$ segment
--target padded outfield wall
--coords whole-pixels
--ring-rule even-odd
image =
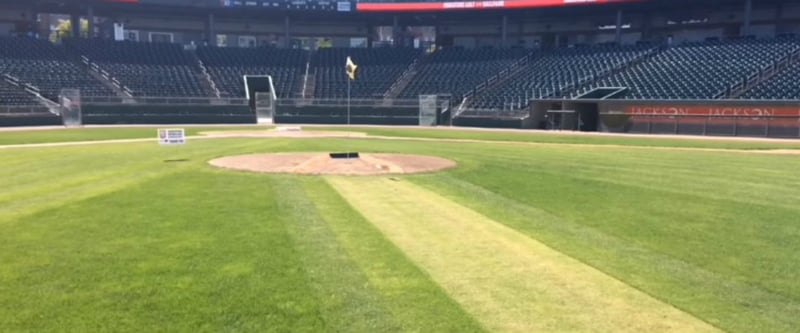
[[[409,126],[420,125],[423,121],[421,111],[421,99],[353,99],[349,102],[345,99],[279,99],[276,104],[274,121],[279,124],[339,124],[374,125],[400,125]],[[431,112],[435,112],[433,123],[441,125],[449,124],[449,100],[440,100],[435,99]]]
[[[791,138],[800,138],[800,101],[706,100],[543,100],[532,103],[531,116],[539,128],[552,128],[550,120],[558,113],[562,114],[563,123],[558,124],[565,129],[622,133],[696,135]],[[590,123],[593,118],[597,119],[596,124]]]
[[[116,98],[94,97],[95,98],[83,98],[82,113],[84,124],[106,125],[113,124],[247,124],[256,122],[255,115],[245,99],[176,98]]]

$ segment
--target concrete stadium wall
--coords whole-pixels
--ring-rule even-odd
[[[339,106],[299,105],[294,106],[286,105],[280,105],[276,111],[274,119],[275,123],[294,124],[347,124],[348,119],[347,114],[347,107],[343,105]],[[386,107],[364,106],[352,106],[350,109],[350,124],[356,124],[379,125],[419,125],[419,107]]]
[[[0,127],[36,126],[57,126],[63,124],[61,117],[47,112],[40,112],[42,113],[26,114],[9,114],[0,116]]]
[[[599,103],[601,118],[601,130],[611,132],[651,133],[656,134],[681,134],[737,136],[780,137],[800,137],[800,102],[794,101],[710,101],[651,101],[624,103],[614,102]]]
[[[526,121],[521,119],[515,118],[491,117],[474,117],[456,117],[453,121],[453,126],[467,127],[490,128],[526,129]]]
[[[83,123],[103,125],[116,124],[244,124],[256,122],[255,115],[248,106],[244,105],[143,105],[139,104],[133,105],[107,104],[89,105],[83,104],[82,109]]]

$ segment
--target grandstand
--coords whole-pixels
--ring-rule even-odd
[[[796,100],[800,99],[800,87],[796,78],[800,77],[800,62],[794,61],[787,64],[786,69],[776,71],[773,77],[764,80],[741,95],[740,98],[744,99],[763,100]]]
[[[565,97],[573,90],[585,84],[593,82],[604,75],[620,69],[655,51],[649,46],[606,46],[599,46],[558,49],[552,52],[541,52],[531,56],[531,60],[509,77],[502,79],[503,81],[473,96],[471,105],[480,109],[518,109],[527,106],[529,100],[547,97]]]
[[[744,80],[748,77],[800,50],[800,46],[795,39],[738,39],[729,41],[714,41],[688,43],[669,48],[649,59],[605,79],[600,80],[591,86],[601,86],[628,87],[630,91],[626,98],[637,99],[714,99],[726,97],[732,86]]]
[[[710,101],[744,100],[785,101],[800,98],[794,79],[800,71],[800,45],[792,30],[793,14],[800,14],[800,6],[745,2],[747,10],[730,22],[719,18],[720,13],[740,11],[741,2],[720,0],[713,6],[698,6],[697,19],[675,19],[681,11],[658,0],[635,5],[624,4],[516,11],[441,13],[433,15],[399,14],[390,25],[391,34],[372,26],[365,30],[355,19],[325,6],[290,7],[301,12],[294,22],[285,16],[282,24],[254,23],[230,8],[192,7],[185,15],[157,21],[152,15],[160,5],[93,3],[72,8],[91,14],[90,34],[72,31],[61,37],[53,32],[0,35],[0,105],[53,106],[63,88],[79,89],[88,99],[123,102],[188,99],[222,105],[246,97],[244,75],[270,75],[279,105],[320,104],[343,105],[348,96],[367,106],[393,105],[393,100],[416,100],[423,95],[447,96],[453,107],[451,118],[475,116],[524,120],[536,101],[581,100],[591,99],[637,101]],[[135,29],[116,26],[108,14],[129,11]],[[343,74],[344,59],[350,56],[360,67],[353,82]],[[0,11],[26,10],[24,5],[0,6]],[[268,23],[280,16],[268,10],[263,10]],[[438,27],[418,30],[407,22]],[[772,11],[787,17],[779,20],[764,14]],[[566,24],[562,18],[574,16],[576,24]],[[292,37],[292,31],[318,37]],[[519,126],[538,127],[536,123],[522,121]],[[488,118],[470,124],[489,124]],[[644,14],[658,11],[658,19]],[[219,30],[215,26],[215,17],[220,17]]]
[[[235,97],[245,97],[243,75],[271,75],[276,85],[277,95],[282,98],[293,97],[301,82],[308,59],[308,52],[301,50],[265,48],[231,48],[209,47],[199,47],[197,53],[198,57],[207,68],[211,79],[222,94],[222,96]]]
[[[183,96],[188,97],[211,96],[211,90],[203,88],[199,67],[193,54],[184,50],[181,45],[170,43],[145,43],[105,40],[70,39],[65,41],[65,45],[77,55],[84,57],[109,73],[136,96]]]
[[[32,89],[46,98],[55,101],[61,89],[69,87],[79,89],[88,95],[110,95],[114,93],[91,76],[80,64],[77,57],[62,46],[54,45],[48,41],[26,38],[18,38],[0,37],[0,74],[8,75],[18,79],[21,83],[29,85]]]
[[[360,98],[383,98],[394,83],[421,55],[420,50],[409,48],[349,49],[345,48],[328,48],[315,52],[312,58],[315,80],[314,96],[320,98],[345,98],[347,94],[347,78],[342,73],[342,60],[349,56],[361,67],[358,73],[358,79],[351,83],[351,97]]]
[[[18,106],[35,105],[38,103],[32,94],[29,93],[20,87],[12,85],[12,84],[5,81],[0,80],[0,105],[9,106]]]
[[[451,94],[458,99],[484,81],[515,63],[526,57],[530,51],[522,49],[467,49],[451,48],[435,52],[424,59],[419,66],[418,72],[406,89],[399,96],[410,98],[425,94]]]
[[[667,48],[648,45],[620,46],[606,45],[560,48],[547,51],[448,48],[429,54],[410,48],[347,49],[337,48],[312,51],[265,48],[235,48],[201,47],[194,51],[184,50],[179,44],[73,39],[65,41],[66,47],[35,39],[0,37],[3,46],[0,62],[3,72],[42,91],[42,95],[54,100],[61,87],[76,87],[89,96],[108,96],[114,94],[77,59],[84,58],[97,65],[138,96],[198,97],[214,95],[201,73],[203,65],[223,96],[244,97],[242,75],[273,75],[279,96],[289,98],[302,91],[304,75],[312,77],[316,88],[308,97],[325,98],[345,98],[347,81],[341,70],[341,60],[349,54],[361,67],[358,80],[352,84],[352,97],[384,98],[403,75],[413,71],[409,84],[396,95],[409,98],[423,94],[451,93],[458,96],[473,93],[471,105],[483,109],[503,109],[511,105],[523,108],[528,100],[549,97],[568,97],[598,87],[629,87],[628,99],[713,99],[722,97],[735,84],[800,52],[800,45],[794,38],[717,40],[682,44]],[[789,99],[798,95],[790,92],[790,79],[797,70],[796,63],[742,94],[742,98]],[[521,61],[525,63],[492,84],[486,82]],[[481,85],[489,87],[479,91],[472,91]],[[730,60],[730,54],[745,55]]]
[[[714,99],[738,82],[800,51],[800,46],[795,39],[777,39],[695,42],[659,49],[649,46],[598,46],[561,48],[547,51],[481,49],[473,50],[450,48],[427,54],[408,48],[348,49],[344,48],[322,49],[314,52],[265,48],[244,49],[234,48],[202,47],[196,51],[186,51],[176,44],[103,41],[67,40],[64,47],[26,38],[1,38],[0,42],[6,43],[0,60],[4,74],[11,75],[43,91],[42,95],[54,100],[61,87],[77,87],[90,96],[104,96],[114,94],[80,65],[79,56],[87,59],[109,73],[137,96],[163,96],[184,97],[213,96],[212,91],[204,87],[199,61],[206,66],[213,82],[227,96],[244,97],[242,75],[274,75],[280,97],[289,97],[303,88],[302,81],[307,63],[316,86],[313,98],[345,98],[347,81],[342,73],[341,60],[349,54],[362,68],[352,88],[352,96],[383,98],[403,74],[413,67],[414,74],[409,83],[398,95],[409,98],[423,94],[451,93],[462,96],[524,59],[525,64],[474,96],[472,104],[480,108],[499,109],[512,103],[523,107],[527,100],[545,97],[564,97],[596,87],[629,87],[628,99]],[[798,66],[792,65],[742,96],[749,98],[776,98],[769,96],[772,85],[785,87]],[[730,54],[753,55],[730,59]],[[778,98],[786,99],[796,95],[782,95]]]

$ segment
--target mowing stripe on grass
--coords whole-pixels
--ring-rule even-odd
[[[279,195],[269,181],[251,175],[194,170],[150,180],[116,192],[100,195],[59,208],[24,217],[22,222],[5,225],[0,236],[0,332],[326,332],[317,301],[283,221],[271,217],[280,211],[275,200],[263,200]],[[204,200],[190,194],[202,194]]]
[[[335,234],[339,244],[358,266],[358,270],[368,278],[371,289],[378,293],[402,332],[451,332],[464,333],[485,331],[477,321],[471,316],[425,273],[421,270],[399,249],[378,230],[361,216],[322,178],[312,177],[303,177],[302,181],[306,196],[314,202],[316,210]],[[388,332],[388,330],[365,330],[362,332]],[[337,279],[330,275],[328,279]]]
[[[474,210],[542,242],[559,251],[589,264],[643,291],[715,325],[728,332],[796,332],[800,324],[800,303],[791,298],[748,283],[741,276],[711,271],[706,266],[684,260],[677,256],[674,250],[655,249],[644,243],[620,237],[591,225],[586,225],[578,217],[560,216],[527,203],[534,202],[543,207],[554,209],[563,215],[569,209],[556,207],[535,197],[517,196],[512,198],[508,191],[493,192],[484,187],[486,183],[473,183],[451,175],[438,174],[413,177],[413,182],[418,185]],[[561,195],[549,184],[542,181],[541,186],[546,186],[549,195]],[[568,181],[568,177],[558,177],[558,182]],[[620,224],[621,218],[612,218],[613,223]],[[509,186],[506,182],[493,186]],[[615,188],[606,190],[613,192],[621,189]],[[518,176],[512,173],[508,176],[512,178]],[[583,197],[570,200],[585,200]]]
[[[19,220],[23,217],[44,210],[54,208],[126,188],[154,178],[176,173],[199,166],[206,167],[205,161],[211,156],[216,156],[227,151],[252,144],[244,141],[234,143],[230,141],[220,144],[208,140],[204,142],[194,142],[184,147],[161,147],[156,144],[119,144],[85,147],[42,148],[8,151],[2,152],[0,168],[4,173],[14,177],[0,177],[0,226]],[[165,163],[165,159],[186,158],[186,163]]]
[[[661,302],[593,268],[554,250],[518,232],[423,188],[405,181],[394,181],[388,178],[333,177],[328,180],[363,216],[371,222],[446,290],[448,294],[490,330],[502,332],[716,332],[716,328],[667,304]]]
[[[300,179],[277,176],[271,178],[280,196],[275,197],[281,212],[274,217],[283,221],[292,239],[311,286],[315,291],[327,331],[336,332],[398,332],[399,328],[379,297],[358,267],[339,244],[334,234],[305,192]]]

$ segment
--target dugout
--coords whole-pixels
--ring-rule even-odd
[[[531,103],[531,122],[539,129],[594,132],[600,130],[599,121],[600,117],[599,106],[598,102],[588,101],[558,100],[544,100]]]

